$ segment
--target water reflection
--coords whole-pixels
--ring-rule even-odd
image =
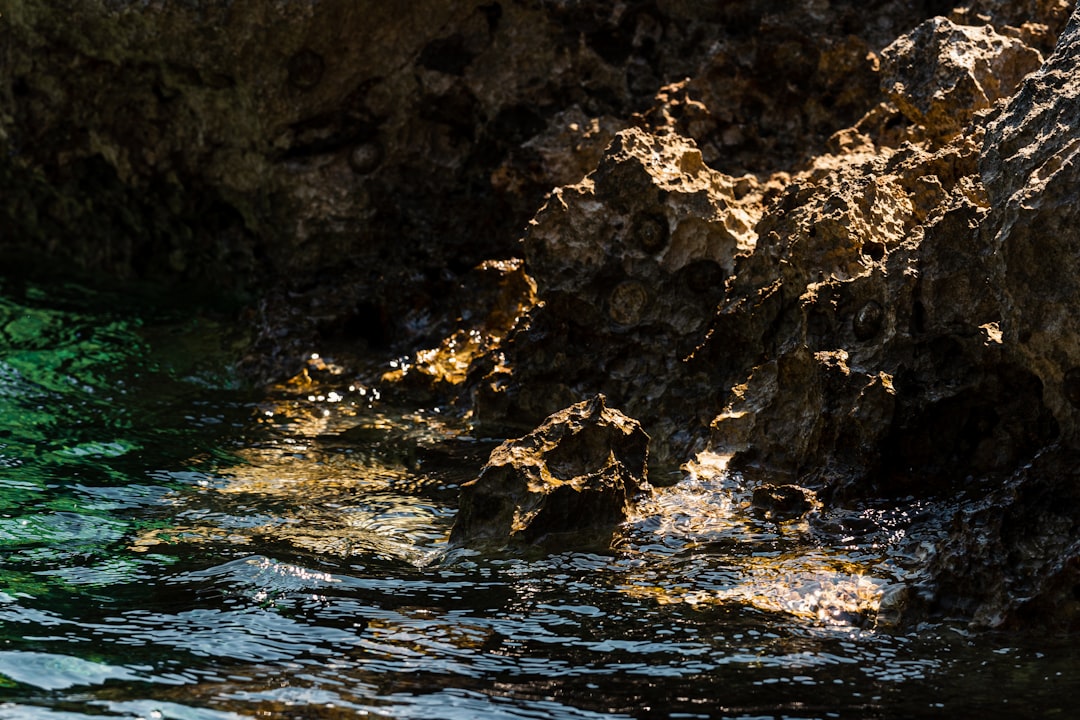
[[[1066,715],[1079,688],[1076,648],[1054,639],[970,637],[944,627],[909,636],[875,626],[876,604],[909,571],[906,560],[924,539],[911,530],[918,504],[858,508],[796,521],[769,523],[748,512],[749,494],[739,478],[704,464],[642,506],[609,552],[493,557],[445,549],[459,485],[477,471],[495,440],[473,437],[470,426],[434,411],[392,408],[357,380],[319,368],[268,398],[247,396],[206,359],[223,343],[212,324],[169,321],[161,328],[137,317],[31,306],[31,323],[5,321],[0,362],[0,717],[318,718],[937,717],[977,710],[985,718],[1016,716],[1008,700],[1026,699],[1025,712]],[[4,305],[10,319],[25,310],[24,299]],[[191,345],[200,357],[184,359],[177,348]]]

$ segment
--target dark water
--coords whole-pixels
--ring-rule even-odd
[[[877,606],[908,573],[911,558],[926,547],[907,527],[918,506],[861,508],[835,522],[853,530],[829,547],[805,524],[772,525],[749,516],[739,480],[705,465],[645,505],[609,552],[490,558],[445,550],[459,484],[475,471],[493,443],[435,409],[389,407],[370,389],[318,361],[326,381],[317,386],[294,385],[268,397],[242,390],[228,371],[230,331],[191,313],[151,312],[143,302],[66,287],[6,286],[0,297],[0,717],[58,719],[96,717],[203,719],[234,718],[744,718],[1077,717],[1080,659],[1072,639],[973,633],[945,626],[896,633],[877,620]]]

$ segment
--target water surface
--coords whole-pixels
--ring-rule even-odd
[[[1080,659],[1069,638],[976,634],[949,625],[894,632],[878,618],[878,605],[905,578],[924,540],[911,531],[911,519],[926,510],[914,502],[846,510],[833,524],[850,530],[824,545],[819,531],[804,523],[773,524],[751,515],[740,480],[706,464],[644,504],[610,549],[532,557],[486,557],[445,547],[460,483],[472,477],[495,441],[437,408],[390,406],[371,388],[319,357],[320,383],[297,382],[266,394],[244,389],[229,370],[235,330],[191,312],[156,309],[141,298],[92,292],[74,285],[7,284],[0,292],[0,717],[58,719],[100,717],[202,719],[235,718],[751,718],[1072,717],[1080,688]]]

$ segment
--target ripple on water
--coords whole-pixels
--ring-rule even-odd
[[[749,490],[740,478],[707,461],[641,506],[609,553],[564,553],[538,557],[487,557],[446,547],[459,484],[476,473],[491,442],[470,437],[468,425],[437,413],[394,410],[352,379],[331,387],[297,386],[255,403],[231,391],[206,364],[217,341],[191,343],[192,333],[207,331],[188,321],[159,330],[125,318],[31,308],[29,321],[17,319],[24,308],[0,302],[0,692],[0,717],[167,717],[215,720],[243,717],[589,718],[610,717],[877,717],[960,716],[974,699],[983,718],[1008,717],[1003,698],[1032,698],[1027,707],[1067,714],[1076,691],[1077,650],[1034,640],[1027,650],[943,631],[910,636],[873,628],[872,614],[883,587],[904,577],[899,557],[911,541],[909,509],[896,505],[784,523],[765,522],[748,512]]]

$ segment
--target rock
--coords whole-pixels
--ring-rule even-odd
[[[778,485],[766,483],[755,488],[752,495],[751,505],[755,511],[770,520],[778,522],[798,519],[820,505],[814,492],[808,489],[795,485]]]
[[[1080,412],[1071,399],[1070,373],[1080,365],[1080,319],[1077,314],[1077,300],[1080,296],[1080,278],[1072,269],[1080,247],[1080,215],[1075,192],[1080,176],[1077,160],[1080,135],[1072,119],[1080,112],[1080,15],[1074,14],[1056,49],[1042,70],[1028,79],[1007,106],[989,124],[979,165],[992,208],[982,227],[992,255],[992,278],[1000,293],[1002,341],[1040,378],[1046,403],[1072,443],[1080,440]]]
[[[824,504],[912,495],[930,504],[962,502],[965,513],[926,571],[924,612],[1029,622],[1036,610],[1067,617],[1077,553],[1062,533],[1072,533],[1076,513],[1051,501],[1072,498],[1065,461],[1080,443],[1080,281],[1069,272],[1079,251],[1075,117],[1080,116],[1080,23],[1075,14],[1043,68],[1023,79],[1053,47],[1070,11],[1065,0],[974,0],[928,22],[926,2],[701,3],[684,0],[513,3],[416,1],[404,10],[345,0],[127,3],[23,1],[5,9],[0,94],[0,254],[21,259],[41,252],[105,277],[122,276],[244,293],[254,338],[244,368],[259,381],[289,377],[319,350],[336,360],[318,368],[310,360],[299,381],[330,381],[371,362],[371,351],[409,360],[383,382],[425,402],[454,393],[474,421],[535,423],[570,404],[534,433],[495,452],[480,479],[465,488],[455,544],[536,544],[574,532],[608,534],[643,483],[647,459],[670,468],[706,450],[766,489],[761,510],[784,518],[813,502],[787,484],[818,494]],[[980,542],[1005,553],[987,531],[1024,547],[995,561],[979,555]],[[611,420],[598,391],[641,422]]]
[[[513,257],[519,231],[554,187],[576,182],[591,170],[614,133],[630,125],[694,138],[707,165],[728,174],[787,172],[821,152],[830,136],[881,103],[875,50],[924,19],[923,5],[887,0],[870,10],[851,3],[777,4],[760,0],[717,7],[678,0],[581,3],[413,2],[405,10],[336,0],[304,5],[273,0],[128,3],[99,0],[61,3],[27,0],[5,9],[0,125],[0,251],[17,257],[43,253],[94,274],[141,278],[248,299],[256,346],[242,369],[260,382],[290,376],[325,342],[412,353],[447,318],[432,310],[419,325],[416,314],[482,261]],[[967,22],[986,22],[1042,47],[1053,43],[1062,2],[1047,0],[987,0],[972,7]],[[879,123],[883,133],[906,137],[892,117]]]
[[[1019,39],[1001,35],[988,25],[978,27],[958,25],[943,17],[934,17],[895,41],[882,51],[882,86],[889,97],[910,120],[923,127],[932,138],[948,138],[962,131],[970,122],[977,111],[990,107],[997,99],[1010,97],[1023,78],[1042,64],[1042,55]]]
[[[457,329],[435,347],[415,351],[410,360],[398,359],[395,368],[383,375],[382,382],[408,386],[415,401],[418,390],[451,392],[465,380],[471,363],[484,353],[493,353],[516,326],[522,315],[537,304],[535,282],[525,273],[522,260],[483,262],[464,278],[458,293]]]
[[[877,57],[872,49],[886,45],[910,21],[909,9],[890,3],[875,8],[875,23],[865,23],[862,8],[838,3],[794,3],[770,7],[757,3],[739,3],[711,10],[723,24],[745,29],[745,34],[716,44],[711,55],[692,73],[660,88],[656,104],[641,116],[644,126],[656,132],[674,132],[695,140],[707,165],[733,175],[787,171],[818,154],[835,131],[854,123],[879,101]]]
[[[984,407],[984,416],[1000,418],[999,426],[1012,426],[1002,437],[989,436],[977,457],[1012,466],[1016,471],[960,511],[925,571],[926,580],[911,596],[910,621],[926,617],[964,617],[983,627],[1019,627],[1046,626],[1074,631],[1080,626],[1077,590],[1080,585],[1080,545],[1076,541],[1080,520],[1077,473],[1080,432],[1076,367],[1080,364],[1080,322],[1075,318],[1080,286],[1073,268],[1080,246],[1080,214],[1074,198],[1080,175],[1076,161],[1080,135],[1072,120],[1080,111],[1080,13],[1075,11],[1055,50],[1041,70],[1028,78],[1010,102],[989,117],[979,165],[990,205],[980,225],[979,243],[983,245],[978,274],[987,278],[994,294],[1001,329],[994,344],[1013,367],[1024,368],[1021,376],[1002,381],[1007,392],[1028,397],[1022,407]],[[1047,409],[1024,420],[1011,415],[1039,401]],[[1042,448],[1034,458],[1020,448],[1028,432],[1027,447]]]
[[[999,317],[995,295],[987,282],[989,250],[978,232],[987,202],[977,176],[979,144],[972,138],[960,138],[933,153],[910,145],[897,153],[856,142],[852,151],[820,158],[808,171],[795,177],[757,225],[759,239],[752,253],[740,258],[701,355],[711,354],[717,367],[744,368],[744,377],[734,377],[726,407],[711,422],[710,450],[732,458],[733,467],[765,479],[829,486],[830,493],[943,492],[969,474],[971,462],[988,472],[1010,474],[1018,457],[1029,457],[1056,432],[1030,375],[986,335]],[[989,448],[1013,449],[997,457]]]
[[[688,358],[705,336],[710,316],[722,296],[737,255],[753,247],[753,225],[760,210],[756,182],[751,178],[735,179],[707,168],[693,142],[675,135],[656,136],[635,128],[618,132],[595,171],[578,183],[557,189],[529,225],[524,244],[527,269],[536,280],[539,303],[497,351],[512,373],[495,371],[494,362],[476,367],[477,416],[542,418],[560,407],[601,391],[642,421],[658,441],[662,459],[674,455],[669,440],[679,432],[683,444],[704,430],[686,393],[699,393]]]
[[[647,481],[648,436],[636,421],[606,406],[603,394],[552,414],[544,423],[522,438],[507,441],[494,450],[477,478],[462,485],[458,516],[449,539],[452,545],[476,547],[541,545],[564,547],[610,541],[612,532],[624,521],[635,496],[651,491]]]
[[[1053,446],[977,502],[956,512],[946,537],[932,553],[923,581],[908,596],[907,622],[912,623],[928,618],[967,618],[981,628],[1019,629],[1037,627],[1074,632],[1080,629],[1080,600],[1075,589],[1080,585],[1080,489],[1080,455],[1075,448]]]

